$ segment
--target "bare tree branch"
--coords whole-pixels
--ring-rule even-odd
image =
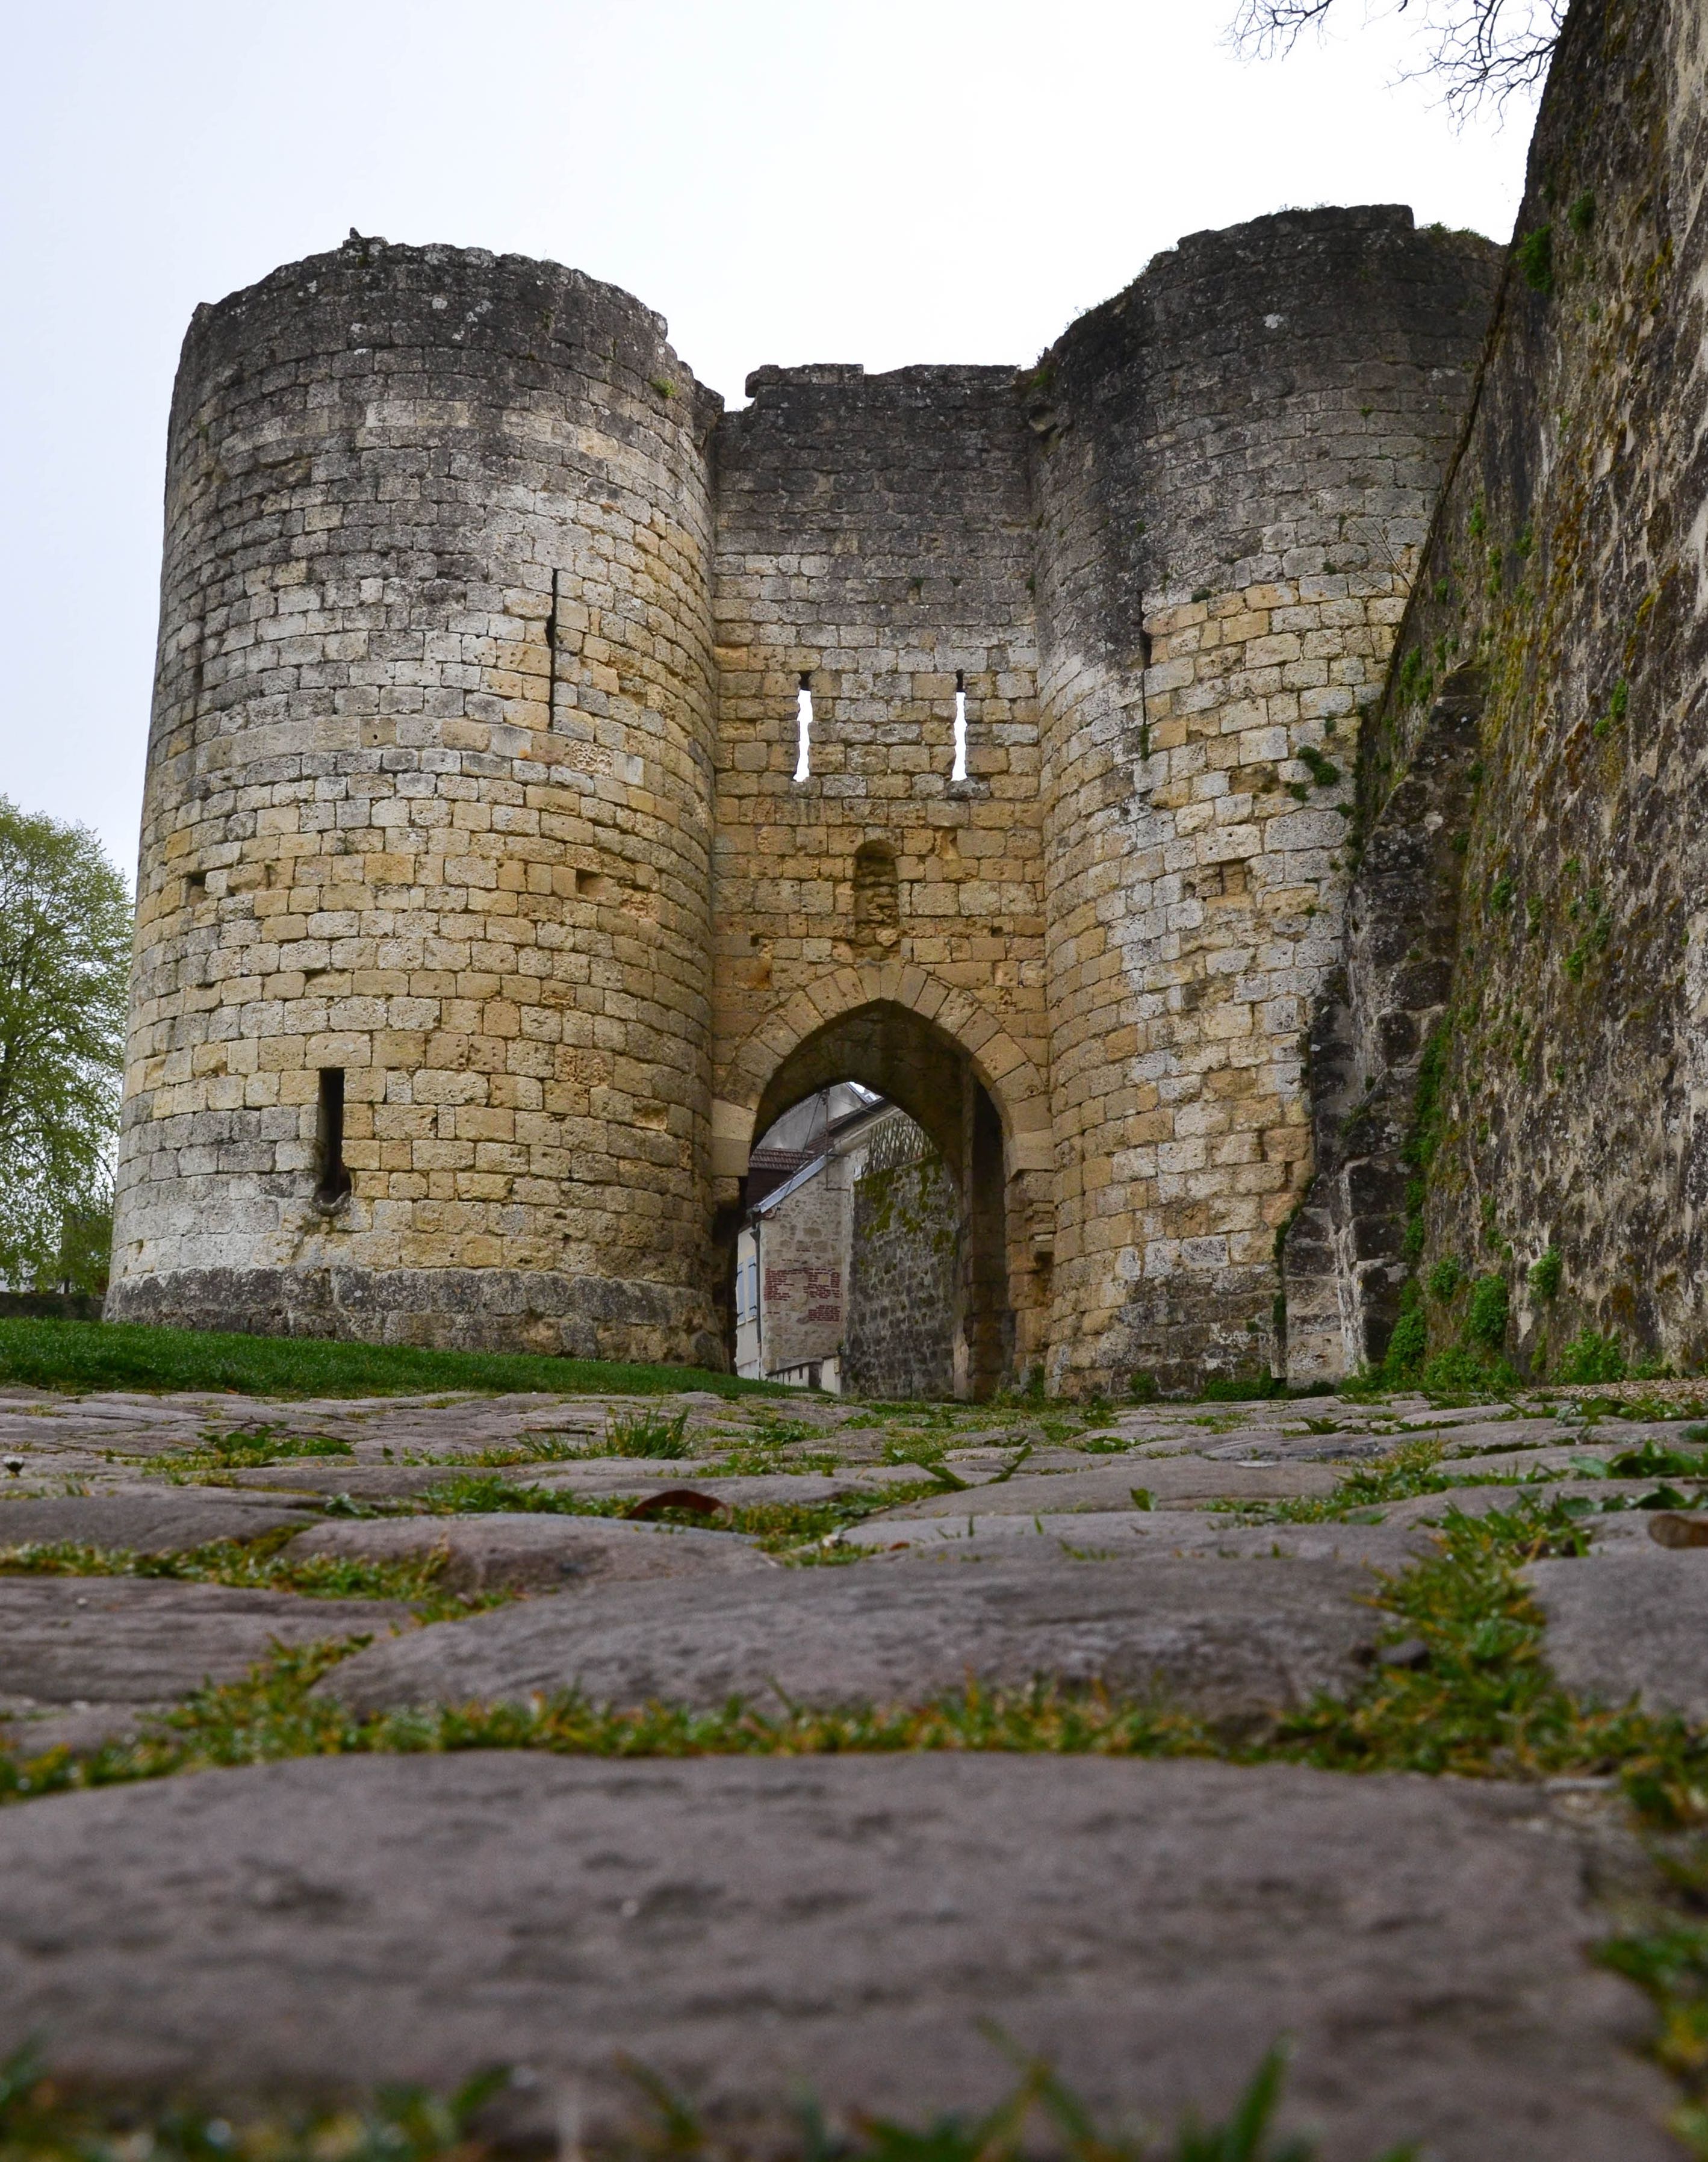
[[[1385,13],[1412,15],[1427,49],[1422,63],[1404,71],[1405,79],[1434,78],[1441,84],[1446,105],[1461,118],[1485,102],[1500,109],[1514,93],[1528,91],[1543,79],[1562,28],[1570,0],[1392,0]],[[1324,33],[1340,0],[1240,0],[1229,35],[1236,50],[1247,57],[1265,60],[1285,55],[1308,28]],[[1377,0],[1366,0],[1366,24]]]

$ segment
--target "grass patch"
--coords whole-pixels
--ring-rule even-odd
[[[687,1438],[687,1412],[683,1411],[672,1417],[641,1411],[607,1413],[603,1445],[600,1454],[612,1457],[684,1459],[698,1453]]]
[[[295,1459],[354,1458],[354,1445],[347,1440],[326,1435],[293,1435],[275,1426],[262,1424],[247,1429],[203,1428],[197,1448],[136,1458],[114,1451],[105,1452],[107,1461],[120,1460],[140,1472],[178,1473],[260,1468]]]
[[[1667,1916],[1649,1928],[1605,1940],[1594,1950],[1596,1960],[1641,1987],[1654,2004],[1660,2023],[1648,2053],[1682,2087],[1685,2098],[1669,2119],[1669,2128],[1698,2162],[1708,2158],[1708,1927]],[[1702,1868],[1700,1860],[1689,1873],[1695,1881],[1681,1888],[1699,1908],[1702,1902]]]
[[[323,2111],[215,2112],[197,2105],[159,2110],[77,2094],[49,2076],[32,2048],[0,2065],[0,2162],[208,2162],[218,2156],[240,2162],[486,2162],[500,2150],[479,2136],[482,2108],[510,2083],[507,2069],[483,2071],[448,2097],[415,2086],[383,2089],[361,2105]],[[775,2149],[780,2162],[1017,2162],[1044,2151],[1071,2162],[1314,2162],[1319,2150],[1309,2138],[1272,2138],[1288,2051],[1284,2042],[1268,2051],[1228,2119],[1210,2125],[1188,2112],[1171,2138],[1103,2127],[1044,2060],[1029,2060],[990,2025],[984,2031],[1020,2068],[1011,2092],[985,2115],[943,2114],[921,2126],[861,2114],[847,2131],[833,2131],[810,2097],[796,2103],[797,2133]],[[639,2106],[634,2131],[607,2150],[636,2161],[713,2162],[729,2154],[729,2143],[705,2124],[691,2100],[645,2067],[629,2065]],[[1381,2162],[1408,2162],[1415,2149],[1395,2147]]]
[[[1441,1439],[1432,1435],[1404,1443],[1373,1462],[1344,1474],[1334,1496],[1314,1497],[1294,1497],[1271,1503],[1256,1503],[1230,1497],[1209,1501],[1210,1511],[1276,1522],[1343,1522],[1367,1509],[1423,1494],[1448,1491],[1456,1486],[1515,1483],[1511,1476],[1483,1480],[1472,1475],[1449,1474],[1440,1468],[1447,1444]]]
[[[362,2104],[333,2108],[218,2111],[191,2104],[158,2108],[80,2094],[49,2076],[34,2047],[25,2047],[0,2065],[0,2162],[215,2162],[217,2157],[237,2162],[479,2162],[494,2151],[474,2133],[481,2108],[510,2081],[504,2070],[482,2073],[447,2097],[414,2086],[384,2088]]]
[[[787,1393],[777,1385],[687,1366],[612,1363],[541,1355],[469,1353],[295,1338],[279,1338],[100,1323],[0,1319],[0,1380],[19,1385],[71,1392],[131,1390],[152,1392],[221,1391],[286,1398],[431,1394],[445,1392],[500,1394],[514,1392],[661,1394],[688,1390],[776,1397]]]
[[[301,1527],[295,1525],[248,1542],[216,1541],[181,1554],[150,1555],[69,1542],[43,1542],[0,1548],[0,1573],[175,1580],[289,1592],[308,1598],[386,1600],[408,1603],[422,1620],[457,1620],[508,1601],[511,1595],[501,1591],[464,1595],[446,1592],[437,1584],[447,1559],[443,1551],[383,1560],[326,1555],[291,1557],[282,1549]]]
[[[736,1533],[758,1538],[767,1551],[798,1560],[810,1559],[845,1528],[901,1501],[919,1498],[917,1482],[907,1481],[832,1500],[812,1502],[780,1501],[732,1506],[713,1523],[696,1512],[672,1509],[661,1512],[651,1521]],[[447,1478],[417,1498],[424,1510],[456,1515],[503,1512],[552,1513],[622,1520],[634,1505],[634,1496],[595,1496],[564,1489],[517,1485],[491,1475],[465,1474]]]

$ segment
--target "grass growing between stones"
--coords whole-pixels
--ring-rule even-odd
[[[352,1442],[325,1435],[293,1435],[271,1425],[261,1424],[247,1429],[204,1428],[196,1448],[140,1457],[123,1456],[127,1468],[137,1472],[172,1475],[261,1468],[287,1460],[320,1458],[351,1459],[356,1453]],[[108,1451],[107,1460],[113,1460],[115,1453]]]
[[[1595,1950],[1597,1961],[1639,1986],[1654,2003],[1660,2024],[1649,2050],[1653,2057],[1679,2085],[1686,2097],[1669,2121],[1669,2128],[1698,2162],[1708,2162],[1708,1927],[1667,1917],[1646,1931],[1632,1932],[1603,1941]]]
[[[49,2076],[34,2050],[26,2046],[0,2065],[0,2162],[477,2162],[494,2151],[473,2130],[481,2109],[509,2080],[505,2071],[484,2072],[447,2097],[415,2086],[385,2089],[360,2105],[335,2108],[222,2113],[195,2104],[158,2109],[80,2095]]]
[[[710,1712],[660,1702],[627,1707],[596,1705],[574,1692],[517,1705],[457,1706],[361,1716],[309,1695],[316,1681],[357,1646],[348,1640],[281,1649],[240,1682],[203,1688],[128,1743],[111,1745],[79,1761],[62,1751],[0,1763],[0,1799],[297,1756],[522,1748],[582,1756],[795,1755],[934,1750],[1210,1757],[1233,1762],[1288,1762],[1341,1773],[1409,1772],[1528,1781],[1562,1775],[1617,1777],[1642,1821],[1667,1829],[1708,1822],[1708,1736],[1678,1719],[1585,1705],[1558,1684],[1543,1658],[1543,1618],[1518,1572],[1533,1558],[1585,1551],[1585,1533],[1564,1507],[1529,1501],[1512,1512],[1447,1517],[1437,1554],[1382,1581],[1376,1602],[1391,1618],[1386,1635],[1404,1658],[1379,1660],[1366,1684],[1345,1700],[1323,1695],[1255,1737],[1246,1726],[1225,1730],[1159,1702],[1117,1697],[1099,1688],[987,1689],[977,1684],[927,1704],[825,1709],[734,1701]]]
[[[615,1363],[541,1355],[468,1353],[296,1338],[274,1338],[114,1324],[0,1319],[0,1381],[60,1391],[227,1392],[278,1397],[348,1397],[444,1393],[663,1394],[696,1389],[729,1396],[793,1394],[779,1386],[687,1366]]]
[[[835,1554],[834,1543],[844,1528],[898,1502],[918,1496],[917,1482],[891,1484],[833,1501],[722,1505],[712,1528],[754,1537],[769,1551],[802,1561],[859,1556]],[[447,1478],[418,1497],[421,1507],[430,1512],[459,1515],[500,1512],[551,1513],[619,1519],[628,1517],[635,1505],[634,1496],[596,1496],[564,1488],[517,1485],[496,1477],[470,1473]],[[692,1508],[649,1509],[650,1520],[689,1528],[708,1528],[708,1516]]]
[[[509,2083],[504,2068],[482,2073],[447,2097],[415,2086],[383,2090],[365,2103],[332,2110],[215,2112],[203,2105],[155,2110],[81,2096],[48,2076],[33,2050],[26,2048],[0,2065],[0,2162],[493,2162],[515,2148],[481,2135],[481,2112]],[[797,2137],[766,2146],[782,2162],[1013,2162],[1046,2150],[1072,2162],[1314,2162],[1319,2149],[1311,2140],[1272,2137],[1288,2053],[1282,2044],[1268,2052],[1229,2118],[1212,2124],[1188,2114],[1171,2138],[1104,2127],[1045,2061],[1026,2062],[1011,2093],[984,2116],[942,2115],[920,2126],[863,2114],[846,2129],[832,2128],[811,2100],[797,2105]],[[642,2162],[738,2162],[751,2150],[734,2147],[708,2129],[689,2101],[645,2067],[629,2067],[642,2109],[630,2137],[598,2142],[598,2154]],[[1392,2148],[1379,2162],[1412,2162],[1413,2148]]]
[[[447,1556],[444,1551],[382,1560],[333,1556],[292,1557],[281,1550],[300,1527],[293,1526],[257,1540],[216,1542],[180,1554],[149,1555],[68,1542],[35,1543],[0,1549],[0,1570],[6,1574],[165,1580],[293,1593],[311,1598],[388,1600],[410,1604],[421,1621],[458,1620],[507,1602],[513,1595],[499,1591],[466,1595],[447,1592],[437,1584]]]

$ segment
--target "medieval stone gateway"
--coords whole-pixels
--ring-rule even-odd
[[[1037,368],[760,368],[729,414],[671,351],[661,320],[624,294],[551,264],[356,238],[196,314],[171,415],[159,655],[141,853],[138,943],[110,1315],[197,1325],[724,1363],[721,1246],[757,1133],[827,1080],[858,1078],[906,1109],[955,1167],[980,1280],[964,1368],[977,1389],[1039,1361],[1066,1387],[1269,1365],[1277,1240],[1310,1175],[1303,1036],[1339,950],[1352,748],[1382,676],[1479,356],[1502,252],[1378,207],[1289,213],[1185,241],[1067,333]]]

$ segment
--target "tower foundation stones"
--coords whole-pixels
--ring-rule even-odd
[[[1185,243],[1068,332],[1037,368],[761,369],[744,410],[722,415],[637,301],[551,264],[356,240],[198,313],[186,342],[170,429],[160,653],[143,833],[137,958],[111,1312],[116,1317],[459,1345],[723,1361],[714,1225],[737,1205],[756,1127],[830,1078],[860,1078],[958,1141],[969,1276],[962,1385],[979,1390],[1040,1363],[1066,1388],[1269,1366],[1277,1237],[1309,1178],[1303,1031],[1338,950],[1352,757],[1466,403],[1500,252],[1377,209],[1289,214]]]

